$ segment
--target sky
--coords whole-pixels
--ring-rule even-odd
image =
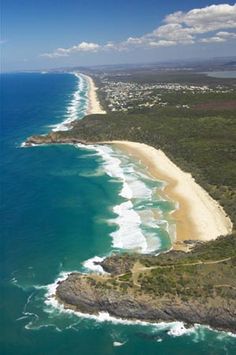
[[[44,69],[67,66],[81,66],[107,64],[138,63],[155,62],[193,58],[207,58],[236,55],[236,1],[176,0],[60,0],[1,0],[1,36],[0,40],[1,58],[1,71]]]

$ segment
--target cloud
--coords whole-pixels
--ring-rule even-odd
[[[96,52],[100,49],[100,45],[96,43],[94,43],[82,42],[78,44],[68,48],[57,48],[54,52],[50,53],[45,53],[41,54],[41,56],[50,58],[63,57],[68,57],[70,54],[80,52]]]
[[[176,42],[175,41],[165,40],[161,40],[157,41],[151,41],[147,44],[151,47],[166,47],[171,46],[176,44]]]
[[[165,18],[162,25],[158,27],[151,32],[139,37],[131,37],[121,42],[109,42],[102,45],[95,43],[82,42],[69,48],[57,48],[54,52],[41,54],[43,56],[51,58],[68,56],[74,53],[81,52],[90,52],[94,53],[100,51],[126,51],[135,48],[151,48],[166,47],[180,45],[191,45],[197,43],[219,43],[228,41],[236,38],[236,33],[225,31],[231,29],[231,30],[236,29],[236,4],[232,5],[226,4],[221,4],[219,5],[212,5],[198,9],[193,9],[187,12],[179,11],[168,15]]]
[[[173,40],[178,42],[187,43],[192,43],[193,39],[194,39],[189,28],[183,28],[181,24],[173,23],[172,23],[165,25],[161,26],[155,30],[154,30],[152,34],[154,37],[167,39],[168,40]]]
[[[212,36],[214,37],[204,38],[199,40],[199,42],[204,43],[216,43],[223,42],[227,41],[223,38],[218,36]]]
[[[80,51],[85,52],[90,51],[94,52],[98,50],[100,47],[101,46],[95,43],[91,43],[83,42],[81,43],[73,49],[76,51]]]
[[[236,33],[232,32],[220,31],[222,32],[218,32],[217,35],[218,36],[223,37],[221,38],[229,39],[236,38]]]
[[[219,5],[214,5],[208,6],[204,8],[198,9],[193,9],[186,13],[182,12],[178,12],[171,14],[164,19],[167,24],[172,23],[181,24],[181,26],[185,26],[193,33],[204,33],[221,29],[232,28],[236,28],[236,4],[232,5],[226,4]]]
[[[206,43],[214,43],[225,42],[229,40],[236,39],[236,33],[232,32],[220,31],[222,32],[217,32],[216,35],[211,37],[205,38],[200,39],[199,42]]]
[[[232,35],[227,37],[227,36],[217,34],[209,38],[201,38],[201,36],[205,34],[227,29],[236,29],[236,5],[221,4],[223,5],[212,5],[204,8],[191,10],[188,12],[179,11],[169,15],[164,20],[164,24],[155,29],[154,31],[139,38],[132,39],[132,44],[137,45],[141,44],[147,46],[152,46],[152,43],[157,43],[159,47],[167,43],[174,45],[180,44],[182,45],[193,44],[197,42],[222,42],[235,37]],[[224,34],[229,32],[220,32]]]

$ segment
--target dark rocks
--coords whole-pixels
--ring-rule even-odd
[[[113,255],[110,257],[108,257],[101,262],[99,263],[103,268],[105,272],[115,275],[122,274],[128,272],[132,267],[135,261],[135,260],[130,254],[129,256],[125,254],[123,255],[116,254],[118,255]]]
[[[198,299],[184,302],[179,298],[167,297],[158,299],[150,297],[146,294],[132,292],[124,292],[118,288],[110,288],[108,289],[99,283],[99,278],[97,282],[92,282],[91,275],[85,275],[77,273],[73,273],[65,280],[58,285],[56,293],[57,298],[67,307],[84,313],[97,314],[102,311],[107,312],[111,315],[120,318],[153,322],[165,321],[169,322],[178,320],[190,324],[196,323],[209,325],[215,328],[236,332],[236,302],[233,300],[229,301],[223,300],[219,297],[214,299],[206,300]]]
[[[25,146],[30,146],[48,144],[74,144],[79,143],[88,144],[88,142],[83,141],[79,139],[73,137],[65,136],[60,132],[60,134],[57,133],[57,132],[53,132],[47,135],[36,136],[32,136],[27,139],[25,143]]]

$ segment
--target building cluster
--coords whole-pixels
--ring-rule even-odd
[[[155,106],[162,107],[170,105],[164,98],[166,93],[182,92],[183,94],[190,93],[195,94],[200,93],[219,92],[223,93],[229,90],[219,86],[213,89],[205,85],[201,86],[190,85],[175,83],[142,84],[133,82],[119,82],[108,80],[105,76],[102,80],[102,85],[101,89],[108,106],[111,111],[125,111],[144,108],[151,108]],[[176,105],[177,108],[189,108],[189,105]]]

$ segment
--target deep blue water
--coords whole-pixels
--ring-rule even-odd
[[[72,314],[63,313],[45,303],[48,285],[53,284],[63,271],[84,270],[83,262],[95,256],[103,257],[113,250],[122,252],[122,248],[113,244],[123,239],[117,223],[111,223],[117,216],[114,212],[113,207],[127,202],[121,195],[122,183],[116,176],[111,177],[110,170],[120,158],[120,168],[129,167],[134,177],[138,177],[145,185],[138,185],[139,190],[143,188],[143,195],[135,198],[132,210],[146,211],[148,189],[154,191],[154,182],[147,177],[138,175],[146,173],[141,166],[125,157],[120,156],[120,152],[114,152],[111,161],[104,162],[104,156],[92,149],[78,148],[71,146],[50,146],[27,148],[21,148],[20,144],[30,135],[49,132],[51,126],[68,119],[68,109],[71,105],[75,92],[78,88],[78,78],[69,74],[3,74],[1,78],[1,205],[0,310],[0,336],[1,354],[7,355],[70,354],[88,355],[122,354],[126,355],[157,354],[233,354],[236,340],[224,333],[216,332],[201,327],[181,336],[174,336],[167,333],[170,329],[180,329],[178,324],[166,330],[166,326],[153,326],[118,324],[109,321],[101,322],[97,320],[81,318]],[[166,250],[170,245],[170,238],[161,220],[157,227],[142,224],[137,231],[137,238],[142,242],[142,232],[147,234],[150,246],[159,250]],[[152,206],[167,214],[172,210],[173,204],[153,196]],[[79,118],[81,118],[81,104],[86,105],[86,84],[80,90],[82,101],[75,106]],[[134,229],[136,214],[132,215],[130,228]],[[125,232],[129,226],[128,221],[123,227]],[[133,190],[138,187],[131,182]],[[138,170],[133,172],[135,165]]]

